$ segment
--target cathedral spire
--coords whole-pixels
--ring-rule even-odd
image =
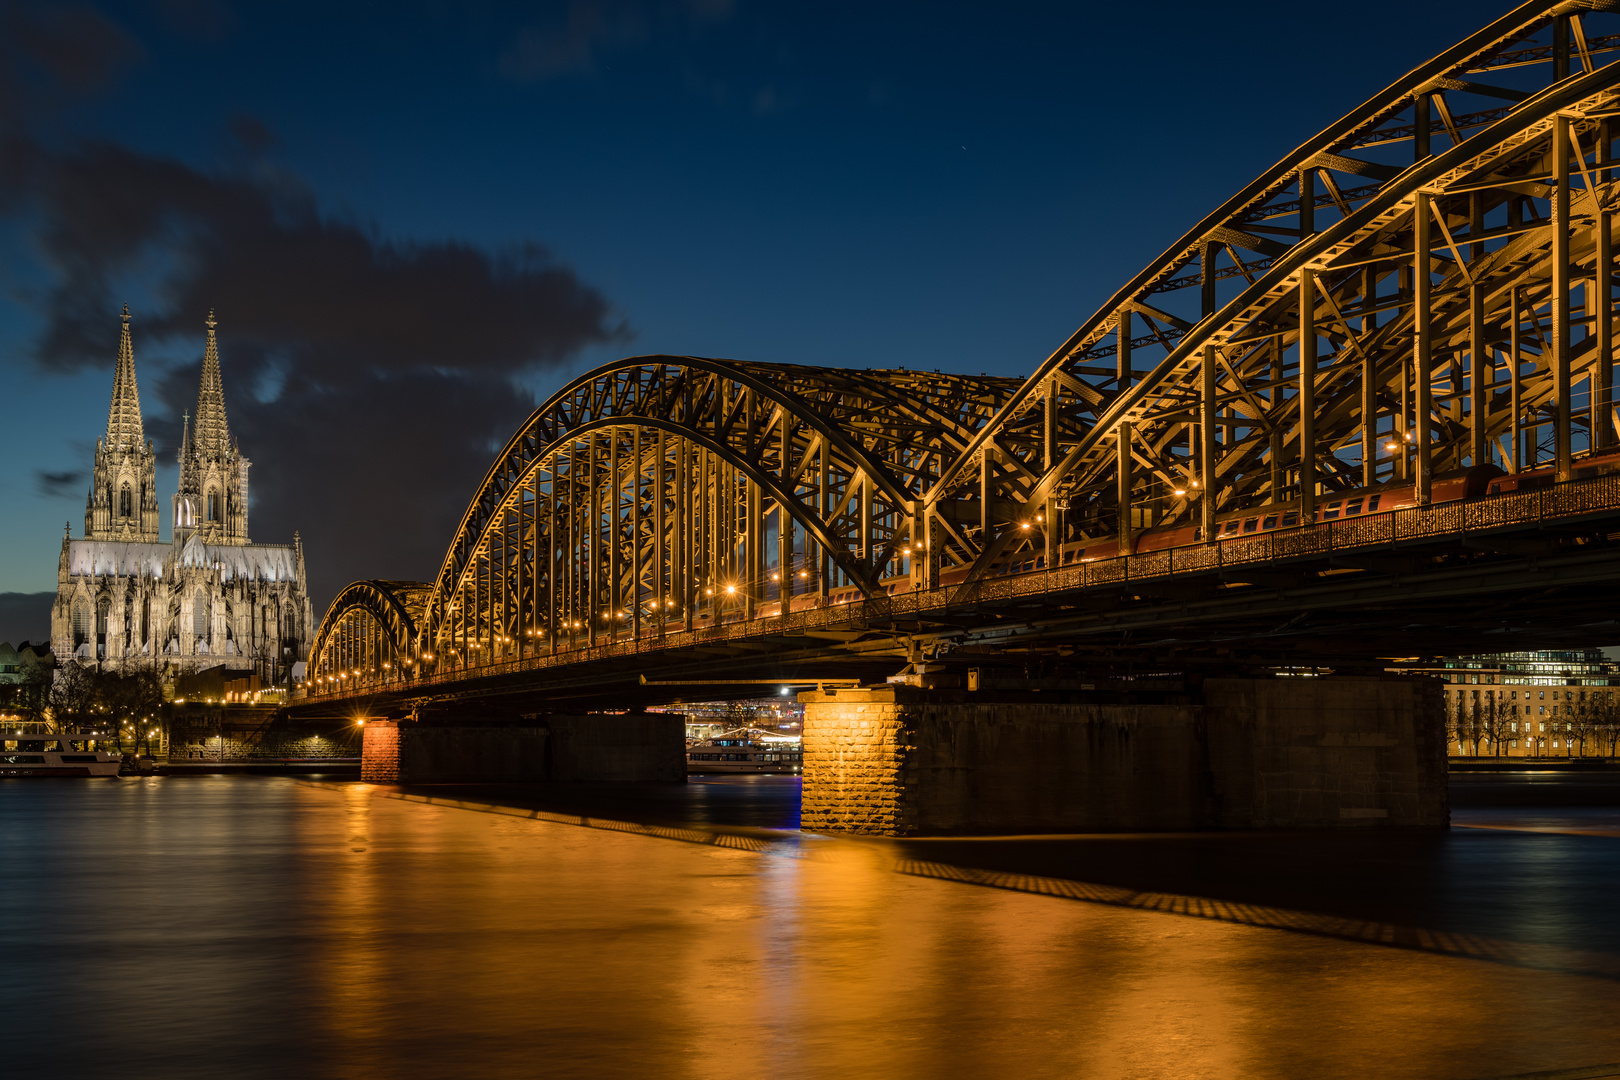
[[[126,302],[121,316],[122,327],[109,412],[106,440],[109,449],[121,447],[138,449],[144,445],[144,434],[132,346],[129,309]]]
[[[217,323],[211,309],[205,324],[207,332],[196,410],[185,422],[180,454],[180,477],[175,499],[175,541],[183,541],[195,531],[206,544],[247,544],[248,478],[249,461],[238,452],[229,435],[216,336]]]
[[[121,314],[122,326],[105,437],[97,443],[91,481],[86,504],[85,534],[88,539],[133,542],[154,542],[158,539],[159,515],[155,484],[155,455],[144,434],[132,346],[129,309],[126,303]]]
[[[217,325],[212,308],[205,323],[207,330],[206,344],[191,442],[199,454],[205,457],[222,457],[230,448],[230,439],[224,399],[215,329]]]

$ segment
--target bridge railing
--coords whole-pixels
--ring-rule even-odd
[[[779,615],[727,622],[688,631],[653,627],[637,637],[584,645],[447,670],[414,678],[362,684],[331,691],[309,688],[310,697],[333,698],[430,687],[581,663],[675,650],[711,642],[734,641],[925,615],[945,608],[1126,584],[1132,581],[1257,567],[1266,564],[1473,534],[1620,511],[1620,476],[1605,476],[1468,501],[1402,509],[1302,525],[1293,528],[986,579],[971,586],[951,586],[818,607]]]

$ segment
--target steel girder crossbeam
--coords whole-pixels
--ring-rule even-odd
[[[347,686],[350,679],[359,684],[407,679],[420,669],[416,646],[418,629],[432,587],[425,582],[370,580],[351,583],[334,598],[320,624],[311,649],[307,681],[318,686],[329,681]]]
[[[580,377],[537,410],[504,449],[469,507],[429,597],[418,650],[445,665],[483,664],[657,627],[780,609],[811,592],[822,602],[832,588],[850,587],[875,597],[885,576],[909,575],[923,584],[931,562],[914,557],[927,542],[916,511],[917,500],[1018,386],[1018,380],[745,363],[693,357],[650,356],[619,360]]]
[[[1620,69],[1599,64],[1620,46],[1610,2],[1525,4],[1411,73],[1288,156],[1195,227],[1094,314],[1011,398],[926,494],[924,512],[942,517],[986,487],[985,460],[1008,464],[1024,482],[997,493],[1023,511],[940,556],[974,565],[964,588],[970,591],[1011,548],[1115,536],[1126,547],[1134,529],[1180,523],[1208,528],[1219,515],[1290,501],[1307,515],[1321,494],[1409,477],[1422,488],[1438,470],[1493,461],[1511,471],[1532,462],[1539,434],[1550,434],[1552,461],[1566,478],[1573,454],[1612,444],[1612,92]],[[1572,305],[1572,282],[1587,281],[1580,306]]]

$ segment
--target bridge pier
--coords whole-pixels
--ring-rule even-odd
[[[901,836],[1011,833],[1394,826],[1443,827],[1449,819],[1442,696],[1433,680],[1404,677],[1209,679],[1196,691],[1174,694],[922,689],[904,685],[805,693],[803,829]]]
[[[363,735],[362,780],[374,783],[495,783],[686,782],[684,716],[672,713],[643,713],[545,717],[493,724],[485,715],[459,719],[447,710],[412,720],[367,722]]]

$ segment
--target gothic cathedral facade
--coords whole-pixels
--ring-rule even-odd
[[[52,644],[56,657],[121,672],[155,670],[170,687],[178,677],[215,667],[259,675],[266,685],[288,686],[302,678],[315,625],[307,592],[304,553],[296,532],[291,545],[253,544],[248,535],[248,459],[240,454],[228,428],[213,315],[206,321],[206,345],[195,415],[186,418],[179,456],[180,478],[172,503],[171,541],[160,540],[154,444],[144,436],[127,305],[124,313],[106,434],[97,443],[82,540],[64,535],[52,622]]]

